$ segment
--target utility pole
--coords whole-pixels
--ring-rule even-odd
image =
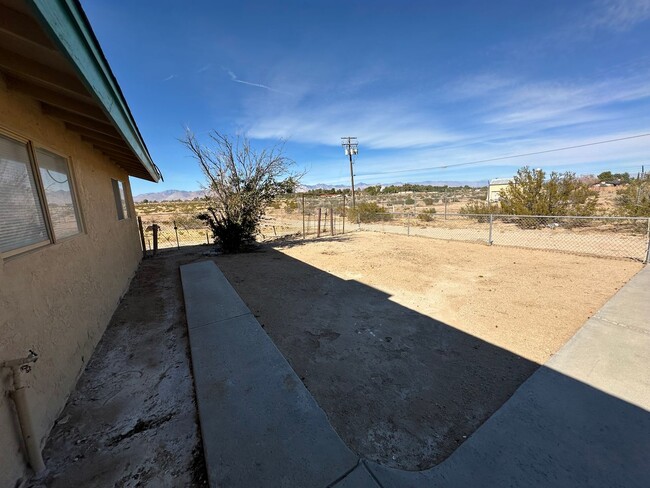
[[[358,155],[358,143],[356,137],[342,137],[342,145],[345,149],[345,154],[349,156],[350,170],[351,181],[352,203],[353,209],[357,208],[356,207],[355,192],[354,182],[353,159],[353,155]]]

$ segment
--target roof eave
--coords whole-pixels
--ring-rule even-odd
[[[158,182],[162,176],[153,161],[148,151],[119,86],[102,51],[82,8],[77,0],[29,0],[35,13],[40,18],[42,25],[48,32],[63,54],[68,58],[82,82],[100,105],[116,129],[121,135],[150,177],[151,181]]]

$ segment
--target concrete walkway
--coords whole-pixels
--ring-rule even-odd
[[[385,488],[436,487],[650,487],[650,267],[644,268],[595,315],[578,332],[557,354],[522,384],[512,397],[442,464],[423,472],[408,472],[386,468],[357,458],[342,442],[320,408],[212,260],[181,266],[181,272],[205,454],[211,487],[380,487]]]

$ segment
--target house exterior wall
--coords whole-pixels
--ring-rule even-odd
[[[487,198],[488,202],[498,202],[500,198],[500,191],[508,188],[509,184],[490,184],[488,190],[488,196]]]
[[[140,242],[127,173],[80,139],[79,135],[66,130],[62,122],[43,115],[36,101],[8,90],[0,75],[0,128],[12,132],[69,158],[84,229],[82,233],[57,243],[5,259],[0,258],[0,361],[26,356],[30,348],[40,355],[29,374],[24,374],[25,383],[29,385],[28,398],[37,436],[42,445],[103,333],[141,258]],[[12,486],[26,471],[26,461],[14,406],[8,391],[11,385],[10,371],[2,369],[0,376],[0,486]],[[118,221],[111,178],[124,181],[131,218]]]

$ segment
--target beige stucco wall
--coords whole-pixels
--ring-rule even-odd
[[[55,244],[0,261],[0,361],[25,356],[30,348],[39,353],[39,360],[25,378],[30,387],[28,394],[38,436],[42,445],[102,334],[138,265],[141,255],[137,226],[134,218],[118,221],[112,188],[111,178],[124,180],[132,216],[135,215],[126,172],[111,162],[74,133],[66,130],[62,122],[43,116],[37,103],[29,98],[7,90],[0,75],[0,127],[14,132],[58,153],[69,156],[85,229],[84,233]],[[25,472],[26,463],[13,403],[7,391],[11,384],[9,372],[3,369],[0,377],[0,486],[12,486]]]

